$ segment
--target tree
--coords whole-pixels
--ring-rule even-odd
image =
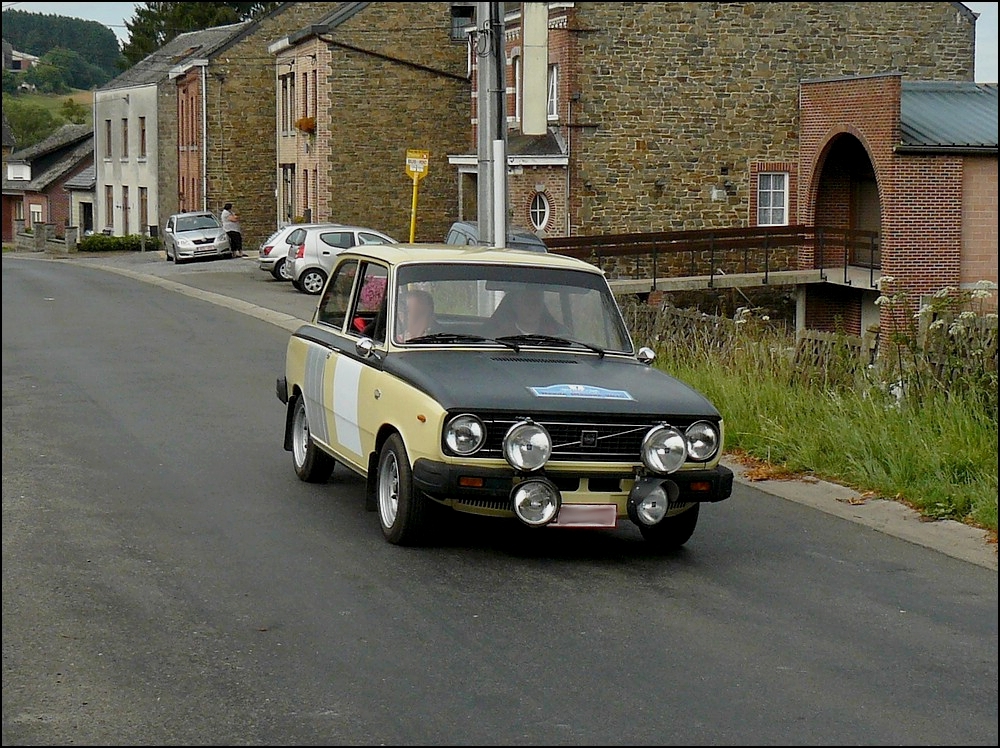
[[[65,79],[63,68],[40,61],[36,64],[31,66],[24,74],[24,82],[33,85],[38,92],[60,94],[69,92],[70,88]]]
[[[3,39],[19,51],[42,57],[57,48],[71,50],[89,65],[102,71],[97,85],[102,85],[113,77],[119,69],[117,64],[120,57],[119,41],[112,30],[98,22],[54,15],[11,10],[3,10]]]
[[[25,103],[4,93],[2,98],[3,110],[12,134],[19,150],[26,148],[45,139],[59,128],[61,124],[49,111],[39,105]]]
[[[87,121],[88,111],[86,107],[71,98],[67,98],[64,102],[60,110],[61,116],[70,123],[77,124],[83,124]]]
[[[121,51],[124,59],[123,70],[141,61],[181,33],[230,24],[258,17],[282,4],[278,2],[148,2],[136,7],[133,18],[125,22],[130,37]]]

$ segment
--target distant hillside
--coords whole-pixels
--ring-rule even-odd
[[[86,89],[103,85],[121,73],[123,60],[118,40],[113,31],[99,22],[49,14],[33,13],[11,9],[2,11],[2,26],[3,40],[9,43],[15,50],[37,56],[60,71],[64,82],[71,88]]]

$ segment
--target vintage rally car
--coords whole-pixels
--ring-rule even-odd
[[[288,341],[284,374],[276,379],[276,395],[286,407],[284,442],[300,480],[326,482],[337,462],[366,480],[368,509],[377,511],[384,537],[393,544],[422,543],[440,507],[494,517],[516,517],[529,527],[614,528],[622,521],[633,521],[645,539],[667,550],[684,544],[695,530],[701,502],[720,502],[732,494],[733,473],[720,463],[724,434],[722,415],[701,393],[653,366],[651,349],[635,350],[612,290],[600,269],[574,258],[532,251],[432,244],[391,244],[353,247],[338,255],[310,323],[301,324]]]

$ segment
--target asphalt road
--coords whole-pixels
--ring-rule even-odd
[[[249,257],[235,260],[214,260],[178,265],[166,261],[163,252],[121,253],[93,256],[82,253],[54,259],[42,254],[19,256],[92,266],[166,288],[239,311],[276,325],[290,332],[311,317],[317,298],[297,291],[287,282],[277,281],[267,272],[259,269],[255,249],[248,248]],[[897,502],[868,499],[852,489],[824,481],[809,479],[753,481],[754,487],[773,495],[808,506],[987,568],[998,570],[998,550],[996,541],[988,533],[952,520],[928,522],[916,512]],[[749,485],[747,468],[732,460],[725,463],[735,471],[738,480]]]
[[[149,270],[94,268],[95,260],[39,261],[3,256],[3,744],[423,745],[997,745],[997,571],[859,522],[740,481],[731,500],[706,507],[694,537],[678,554],[654,556],[636,530],[560,534],[465,520],[449,522],[435,546],[409,550],[384,543],[375,516],[364,511],[361,481],[338,470],[326,486],[300,483],[280,445],[282,410],[273,389],[288,333],[303,317],[264,298],[311,307],[310,300],[265,279],[249,259],[177,268],[148,262]],[[238,298],[218,293],[232,284],[244,291]]]

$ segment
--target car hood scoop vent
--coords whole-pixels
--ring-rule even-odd
[[[491,360],[497,362],[526,363],[541,363],[564,364],[578,364],[578,361],[570,360],[563,358],[557,359],[553,358],[533,357],[529,357],[516,355],[514,356],[492,356]]]

